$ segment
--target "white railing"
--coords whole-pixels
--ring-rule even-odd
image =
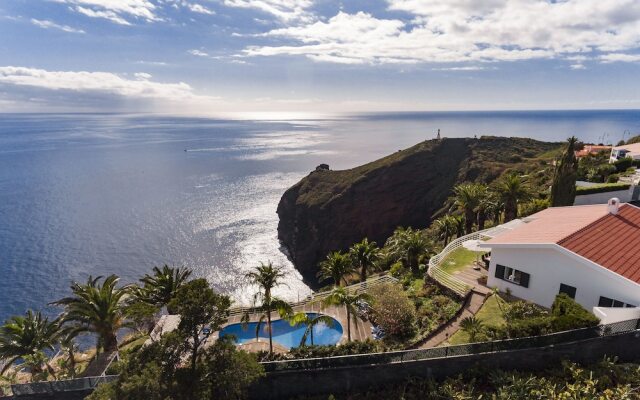
[[[441,252],[430,259],[427,271],[428,275],[444,286],[464,297],[469,293],[472,288],[467,285],[466,283],[447,272],[442,267],[442,262],[446,259],[449,254],[463,246],[463,243],[470,240],[484,240],[490,238],[491,236],[485,234],[492,228],[481,231],[478,231],[452,240]]]
[[[369,277],[365,282],[359,282],[359,283],[347,286],[344,288],[350,293],[359,293],[364,292],[368,289],[388,282],[394,283],[398,281],[395,277],[385,274]],[[332,291],[323,291],[308,296],[301,301],[290,303],[291,307],[303,306],[314,302],[318,302],[330,295]],[[230,311],[230,315],[237,315],[256,312],[258,310],[254,307],[233,307]]]

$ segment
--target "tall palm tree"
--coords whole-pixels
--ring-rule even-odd
[[[345,307],[347,318],[347,338],[350,343],[351,339],[351,324],[352,318],[355,322],[358,317],[357,306],[358,302],[363,301],[367,302],[370,301],[370,296],[364,292],[352,294],[349,291],[342,287],[336,287],[322,302],[324,306],[341,306]]]
[[[269,338],[269,352],[273,354],[272,326],[271,313],[276,310],[282,318],[289,316],[292,312],[291,306],[286,302],[272,295],[272,290],[276,287],[282,284],[282,280],[287,276],[281,267],[275,266],[270,262],[266,264],[262,263],[257,267],[245,275],[250,284],[258,286],[258,291],[254,294],[253,301],[253,305],[261,312],[256,328],[256,338],[258,338],[261,327],[265,320]],[[246,325],[249,321],[250,313],[245,313],[242,318],[242,322]]]
[[[337,251],[329,254],[326,259],[319,264],[320,268],[318,274],[318,278],[322,281],[329,279],[333,280],[335,286],[340,286],[343,282],[346,284],[346,277],[354,271],[352,260],[347,254]]]
[[[496,196],[494,192],[490,191],[488,187],[484,185],[478,185],[478,192],[479,200],[476,209],[478,231],[484,230],[485,226],[485,223],[491,214],[495,206],[496,200]]]
[[[354,244],[350,249],[349,254],[353,264],[359,268],[360,272],[361,281],[366,282],[368,271],[375,267],[380,255],[380,251],[375,242],[371,242],[365,237],[361,242]]]
[[[156,267],[153,268],[153,275],[147,274],[140,280],[144,285],[141,291],[141,295],[145,301],[156,306],[161,307],[168,305],[175,295],[177,291],[188,279],[192,273],[191,269],[176,267],[170,267],[165,264],[162,268]]]
[[[515,173],[511,173],[502,177],[496,184],[496,190],[504,204],[504,211],[505,217],[504,221],[507,222],[518,218],[518,206],[520,202],[528,201],[531,197],[531,193],[529,188],[521,177]]]
[[[71,288],[73,295],[57,301],[51,304],[64,306],[65,310],[61,317],[63,323],[69,324],[76,333],[91,332],[98,335],[96,350],[103,349],[105,353],[117,350],[117,331],[124,326],[124,318],[123,310],[130,286],[117,287],[119,279],[116,275],[110,275],[100,284],[101,277],[89,277],[86,284],[72,283]]]
[[[458,223],[457,219],[451,215],[444,215],[434,221],[434,225],[438,236],[438,239],[443,241],[444,247],[448,244],[451,238],[456,235]]]
[[[465,233],[468,234],[472,233],[473,227],[476,220],[476,210],[480,201],[481,195],[481,189],[482,185],[471,183],[462,183],[454,187],[454,205],[464,213],[465,221]]]
[[[4,359],[6,363],[0,371],[0,376],[14,363],[18,360],[27,357],[34,357],[46,350],[53,351],[60,335],[60,324],[58,319],[51,321],[39,312],[35,312],[28,310],[24,316],[12,316],[0,329],[0,360]],[[36,374],[43,371],[41,365],[33,365],[32,373]],[[51,371],[51,368],[46,362],[45,367]]]
[[[402,261],[404,265],[413,271],[417,271],[421,259],[425,255],[432,249],[432,244],[423,232],[419,230],[414,230],[410,228],[403,229],[399,228],[394,232],[393,239],[388,241],[389,250],[394,256],[398,260]]]
[[[303,312],[299,312],[292,316],[289,321],[292,326],[298,326],[303,325],[305,326],[305,330],[300,342],[299,346],[301,347],[305,346],[308,338],[310,339],[310,343],[313,347],[314,343],[314,336],[313,329],[317,326],[323,324],[329,327],[333,327],[334,323],[334,319],[326,315],[319,314],[315,314],[315,316],[309,316],[309,314]]]

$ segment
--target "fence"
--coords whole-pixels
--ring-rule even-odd
[[[368,365],[400,363],[411,361],[424,360],[502,351],[529,349],[579,341],[631,332],[640,329],[640,318],[609,324],[539,336],[468,344],[415,350],[398,351],[392,352],[330,357],[267,362],[262,363],[266,372],[294,371],[299,370],[311,370]]]
[[[381,274],[380,275],[372,276],[364,282],[362,282],[344,287],[350,293],[355,294],[363,292],[370,288],[389,282],[397,282],[397,279],[389,275]],[[291,307],[302,306],[310,303],[319,302],[331,294],[330,290],[324,292],[314,293],[303,300],[295,303],[290,303]],[[230,310],[230,316],[247,313],[259,312],[259,309],[252,307],[235,307]]]
[[[10,385],[14,396],[25,396],[41,394],[61,393],[68,392],[86,392],[91,391],[96,388],[99,384],[115,381],[118,377],[117,375],[108,375],[110,376],[89,377],[55,381],[37,382],[26,384],[22,384]]]
[[[464,242],[471,240],[483,240],[491,237],[487,233],[492,229],[486,229],[486,230],[475,232],[455,239],[448,244],[441,252],[430,258],[427,273],[430,276],[438,282],[463,297],[467,295],[471,289],[468,285],[451,274],[442,269],[441,265],[448,255],[462,246]]]

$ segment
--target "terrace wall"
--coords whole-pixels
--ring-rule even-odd
[[[516,370],[539,370],[559,365],[561,359],[584,363],[597,362],[606,356],[617,357],[621,362],[640,361],[640,330],[621,334],[532,349],[505,351],[387,364],[351,366],[327,369],[272,372],[251,388],[251,400],[267,400],[276,399],[280,400],[303,395],[325,395],[369,390],[386,385],[401,382],[410,377],[441,379],[459,374],[471,368],[491,366],[491,369]]]

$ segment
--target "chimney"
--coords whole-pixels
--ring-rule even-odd
[[[608,212],[613,215],[617,215],[618,213],[619,208],[620,204],[620,200],[617,198],[612,198],[608,200]]]

